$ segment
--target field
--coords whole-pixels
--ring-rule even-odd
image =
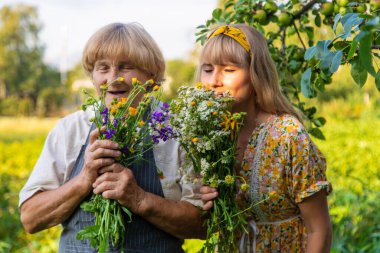
[[[327,117],[327,124],[322,130],[326,137],[326,141],[314,140],[326,156],[328,163],[328,178],[333,186],[333,193],[329,196],[330,212],[332,218],[334,231],[333,246],[332,252],[380,252],[380,167],[379,163],[380,153],[379,145],[380,135],[380,114],[368,113],[362,113],[360,117],[338,117],[332,114]],[[52,228],[47,231],[31,235],[25,234],[19,221],[18,202],[18,192],[24,184],[39,155],[47,133],[54,125],[58,119],[14,118],[0,118],[0,162],[1,166],[0,183],[0,252],[57,252],[57,240],[60,231],[59,227]],[[186,252],[194,252],[201,246],[201,241],[187,240],[184,246]]]

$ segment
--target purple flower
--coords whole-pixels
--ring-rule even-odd
[[[170,107],[168,103],[163,103],[160,108],[159,110],[153,112],[149,121],[151,129],[152,129],[151,134],[152,139],[155,143],[159,143],[160,140],[166,141],[167,140],[174,137],[173,129],[170,126],[169,121],[170,123],[170,118],[169,109]]]
[[[108,107],[104,108],[104,110],[100,113],[103,117],[103,125],[107,125],[108,123],[108,108],[106,108]]]
[[[107,129],[104,133],[106,135],[106,139],[111,139],[115,133],[115,130],[111,129]]]
[[[118,122],[118,119],[114,119],[113,124],[114,127],[116,128],[118,124],[119,120]]]

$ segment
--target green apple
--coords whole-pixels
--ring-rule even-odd
[[[349,2],[349,0],[337,0],[337,4],[342,7],[345,7]]]
[[[264,10],[270,13],[275,13],[278,9],[277,5],[275,5],[277,4],[271,1],[269,1],[265,3],[264,6]]]
[[[290,25],[291,21],[291,19],[292,19],[290,14],[286,13],[281,13],[278,18],[278,22],[280,26],[286,26]]]
[[[360,13],[364,13],[365,12],[367,8],[365,4],[363,4],[356,7],[356,12]]]
[[[257,10],[255,14],[254,13],[253,18],[259,22],[261,24],[265,24],[265,23],[267,19],[267,15],[265,11],[263,10]]]
[[[329,2],[326,2],[325,4],[324,2],[321,8],[321,11],[320,11],[323,15],[328,16],[332,15],[334,11],[334,4]]]

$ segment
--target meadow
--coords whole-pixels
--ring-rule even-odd
[[[327,124],[321,129],[326,137],[326,141],[314,140],[327,158],[328,166],[327,175],[333,186],[333,191],[329,198],[330,212],[334,228],[332,252],[380,252],[380,189],[380,167],[379,163],[380,153],[379,145],[380,135],[380,113],[371,106],[356,106],[348,107],[342,102],[334,102],[328,107],[322,107],[321,114],[327,118]],[[58,238],[61,228],[57,226],[46,231],[31,235],[25,233],[19,221],[18,202],[18,192],[24,184],[39,155],[48,131],[55,125],[58,119],[16,118],[4,118],[0,119],[0,162],[1,166],[0,183],[0,252],[39,252],[44,253],[57,252]],[[203,241],[195,240],[187,240],[184,245],[185,252],[197,252]]]

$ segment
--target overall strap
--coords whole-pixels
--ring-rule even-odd
[[[133,214],[131,223],[125,223],[126,230],[125,241],[123,248],[124,252],[129,253],[164,253],[168,252],[175,253],[183,253],[182,246],[183,241],[159,229],[144,219],[137,215]],[[90,253],[97,252],[90,245],[89,240],[76,241],[76,236],[77,232],[87,226],[93,225],[95,221],[94,214],[83,211],[79,206],[74,212],[66,221],[62,223],[63,229],[60,240],[59,249],[59,253],[72,253],[77,252]],[[160,180],[158,175],[152,147],[144,152],[142,161],[132,165],[130,169],[132,170],[138,185],[146,191],[162,197],[164,196]],[[84,156],[86,148],[89,142],[89,134],[95,127],[94,123],[90,130],[85,143],[82,147],[70,176],[69,180],[79,174],[84,164]],[[114,247],[110,246],[110,253],[122,252],[121,245]],[[89,200],[92,194],[90,194],[84,201]]]

